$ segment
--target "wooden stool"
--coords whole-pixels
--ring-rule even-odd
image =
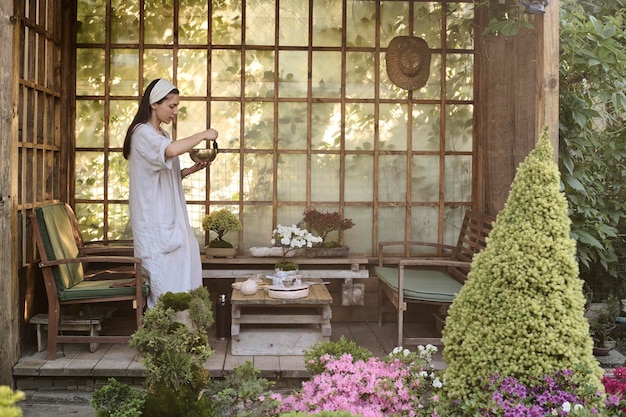
[[[60,322],[59,331],[88,331],[90,336],[98,336],[101,329],[101,326],[103,315],[95,315],[93,316],[62,316]],[[38,314],[32,318],[29,323],[37,325],[37,346],[38,352],[45,351],[47,344],[48,314]],[[99,348],[99,343],[90,343],[90,352],[94,352]]]

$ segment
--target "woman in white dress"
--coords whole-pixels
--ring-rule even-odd
[[[199,246],[189,222],[185,198],[181,183],[183,178],[208,166],[206,161],[181,170],[178,156],[187,152],[203,141],[217,139],[218,133],[212,128],[185,138],[173,141],[167,131],[160,128],[162,123],[169,124],[177,115],[180,97],[175,85],[164,79],[158,79],[151,82],[146,89],[136,115],[130,125],[125,138],[123,154],[130,164],[129,204],[135,256],[142,260],[142,265],[150,283],[149,308],[155,305],[159,296],[166,292],[186,292],[202,286],[202,269]]]

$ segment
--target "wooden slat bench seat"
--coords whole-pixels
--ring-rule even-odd
[[[85,316],[64,316],[60,316],[59,325],[59,332],[86,332],[91,336],[98,336],[102,326],[103,315]],[[36,325],[37,335],[37,346],[38,352],[46,350],[48,333],[48,314],[36,314],[28,323]],[[90,352],[94,352],[99,348],[99,343],[90,343]]]
[[[378,252],[378,265],[374,269],[379,281],[379,324],[381,324],[386,297],[397,311],[398,329],[398,346],[433,343],[433,338],[405,338],[403,332],[404,312],[407,308],[407,303],[424,303],[447,306],[452,302],[466,280],[473,257],[486,246],[486,238],[491,229],[494,217],[487,215],[467,210],[459,234],[456,246],[426,242],[406,241],[380,242]],[[431,247],[437,252],[437,256],[400,256],[396,253],[392,255],[386,254],[385,249],[401,246],[405,253],[412,253],[413,247]]]

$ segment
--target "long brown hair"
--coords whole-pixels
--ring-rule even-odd
[[[150,119],[152,109],[150,103],[150,95],[155,85],[160,79],[155,79],[146,88],[141,100],[139,108],[127,131],[124,142],[123,149],[123,155],[125,159],[128,159],[130,154],[131,148],[132,134],[137,126],[140,124],[147,123]],[[170,93],[179,94],[178,89],[174,89],[156,103],[159,104],[163,102]]]

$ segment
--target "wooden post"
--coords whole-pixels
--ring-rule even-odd
[[[17,33],[14,17],[14,0],[0,0],[0,37],[4,45],[13,45],[13,48],[5,47],[0,48],[0,89],[3,93],[0,97],[0,158],[3,162],[0,168],[0,260],[0,309],[2,316],[0,323],[0,379],[0,385],[13,386],[12,377],[12,368],[19,358],[19,299],[16,256],[18,240],[13,237],[17,229],[16,208],[17,175],[13,173],[16,160],[14,145],[17,141],[17,123],[16,119],[18,102],[17,95],[18,78],[17,67],[14,57],[20,56],[16,52],[20,44],[16,41]]]
[[[537,124],[536,129],[540,133],[544,126],[548,126],[551,142],[555,151],[554,159],[558,161],[559,129],[559,38],[560,32],[559,14],[560,4],[559,0],[552,0],[546,8],[546,12],[541,19],[537,19],[537,38],[538,42],[537,51],[537,80],[541,83],[538,87]]]

